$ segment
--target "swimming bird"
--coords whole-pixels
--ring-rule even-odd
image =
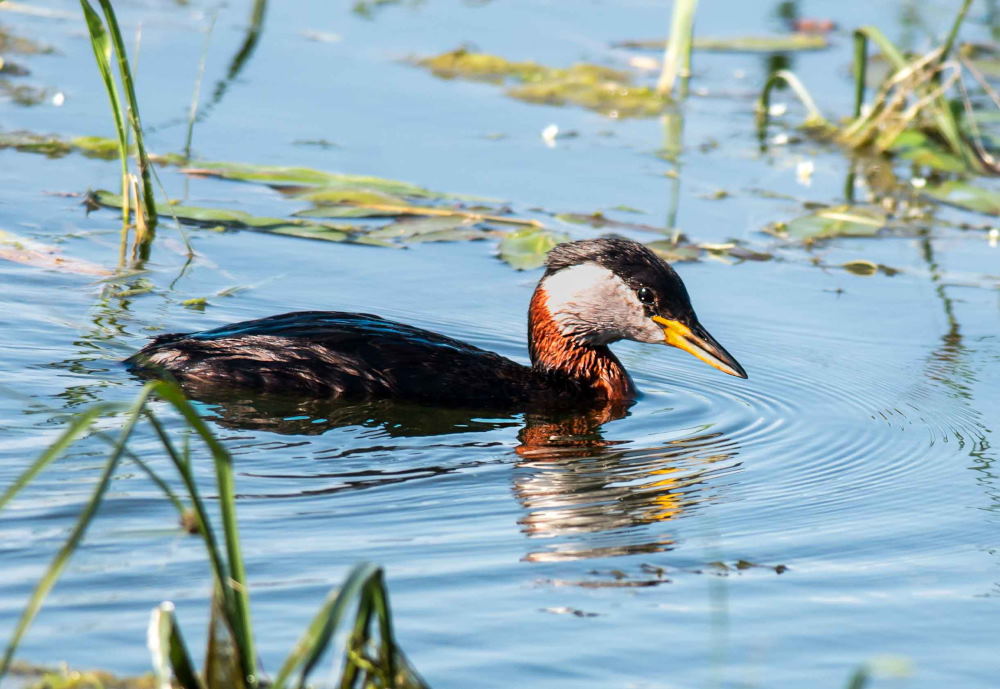
[[[699,324],[683,282],[671,266],[642,244],[621,238],[609,237],[558,244],[547,256],[545,271],[531,297],[528,313],[529,367],[450,337],[369,314],[321,311],[293,312],[197,332],[160,335],[125,361],[138,374],[173,378],[186,390],[198,392],[243,389],[305,397],[338,398],[348,400],[387,399],[445,406],[508,408],[520,406],[569,406],[632,400],[638,395],[632,379],[608,345],[623,339],[672,345],[689,353],[725,373],[746,379],[744,368]]]

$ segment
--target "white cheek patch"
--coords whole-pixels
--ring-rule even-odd
[[[547,295],[547,305],[551,316],[563,334],[596,345],[607,344],[624,338],[647,342],[663,342],[663,332],[646,314],[634,291],[613,272],[594,263],[586,263],[563,269],[544,279],[543,287]]]

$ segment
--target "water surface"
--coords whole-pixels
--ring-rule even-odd
[[[780,260],[730,265],[717,261],[678,265],[704,325],[746,366],[749,381],[728,378],[675,350],[627,342],[615,348],[645,394],[623,419],[551,430],[524,416],[461,415],[424,410],[355,410],[338,422],[319,412],[283,424],[259,423],[260,411],[201,406],[237,460],[240,520],[264,665],[272,673],[324,595],[360,559],[386,565],[401,643],[434,687],[538,687],[841,686],[857,664],[883,654],[906,656],[914,667],[905,687],[995,687],[1000,587],[1000,499],[990,435],[999,413],[997,255],[982,233],[940,224],[918,236],[840,240],[809,251],[775,249]],[[668,12],[659,2],[427,4],[385,7],[366,21],[343,4],[287,2],[270,10],[256,52],[194,132],[199,158],[296,165],[409,180],[428,187],[507,200],[518,208],[582,213],[624,205],[640,209],[639,222],[665,226],[672,192],[659,120],[612,121],[585,110],[520,104],[490,85],[441,81],[402,62],[407,55],[440,53],[468,40],[491,52],[553,64],[624,59],[609,43],[660,34]],[[6,296],[0,318],[0,483],[5,485],[55,437],[68,415],[97,400],[130,400],[140,386],[118,362],[157,332],[205,328],[296,309],[361,310],[427,327],[525,361],[525,310],[539,271],[517,273],[497,260],[491,242],[430,244],[390,251],[253,234],[189,231],[199,259],[188,266],[176,231],[163,227],[145,276],[151,292],[115,298],[87,277],[0,262]],[[125,465],[95,526],[25,640],[21,658],[132,673],[148,671],[143,637],[150,608],[173,599],[193,647],[201,645],[210,583],[201,545],[178,531],[174,512],[142,475]],[[679,227],[701,242],[739,238],[767,245],[762,226],[801,213],[798,202],[762,196],[759,188],[820,202],[839,202],[849,163],[836,149],[808,145],[761,154],[753,135],[752,100],[769,67],[762,55],[702,55],[696,62],[696,94],[685,104]],[[154,151],[178,151],[206,28],[216,12],[203,92],[208,99],[240,44],[249,7],[195,3],[121,3],[122,24],[131,36],[142,22],[139,92]],[[86,214],[71,193],[114,185],[118,164],[73,156],[58,160],[0,150],[0,228],[56,245],[72,256],[111,266],[118,250],[115,213]],[[0,523],[0,633],[11,631],[29,592],[87,497],[106,447],[92,438],[31,487]],[[65,105],[24,108],[0,101],[0,127],[72,135],[112,133],[106,105],[74,2],[49,2],[73,20],[0,13],[4,24],[57,46],[58,53],[27,58],[34,82],[66,93]],[[803,3],[804,14],[828,14],[842,26],[871,22],[924,47],[923,28],[946,24],[950,3],[916,3],[922,25],[901,22],[909,3]],[[264,187],[198,179],[163,170],[170,195],[264,214],[287,213],[285,202]],[[848,111],[849,37],[837,32],[832,50],[793,56],[793,66],[831,114]],[[775,30],[772,7],[755,3],[702,4],[697,31],[716,36]],[[865,277],[830,267],[861,257],[902,271]],[[579,134],[547,149],[538,133],[551,122]],[[796,163],[808,158],[817,165],[810,187],[796,183]],[[981,224],[991,219],[942,208],[937,219]],[[338,42],[308,41],[304,30],[338,34]],[[134,447],[152,453],[157,441],[143,430]],[[183,307],[184,300],[207,295],[204,312]],[[196,469],[207,486],[213,475],[207,458]],[[336,148],[297,145],[312,138],[333,141]],[[251,287],[231,297],[211,296],[234,285]],[[566,227],[581,239],[601,230]]]

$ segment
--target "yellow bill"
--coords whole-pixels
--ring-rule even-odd
[[[744,379],[748,377],[741,365],[706,331],[696,322],[692,328],[678,321],[653,315],[652,320],[662,327],[666,343],[685,351],[713,367],[725,373]]]

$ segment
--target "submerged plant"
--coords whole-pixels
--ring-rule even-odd
[[[120,262],[124,263],[128,233],[133,212],[135,217],[134,230],[133,259],[147,259],[157,223],[157,214],[151,179],[151,163],[146,151],[131,68],[115,13],[109,0],[97,0],[104,18],[96,12],[88,0],[80,0],[96,62],[106,89],[115,125],[121,169],[121,195],[126,201],[122,207],[122,239],[120,247]],[[138,176],[129,170],[130,142],[133,136]],[[121,89],[112,72],[111,57],[115,57]]]
[[[347,639],[338,686],[389,689],[422,689],[425,685],[396,645],[383,573],[378,566],[365,564],[354,567],[342,586],[331,592],[271,683],[261,680],[257,663],[246,573],[242,555],[236,512],[233,460],[176,385],[158,381],[147,384],[129,406],[99,404],[75,415],[67,429],[0,496],[0,510],[50,464],[59,458],[79,439],[92,430],[97,420],[122,412],[124,421],[116,439],[94,432],[112,445],[92,494],[67,539],[36,586],[0,661],[0,681],[10,669],[16,649],[47,596],[80,543],[101,505],[115,473],[125,459],[132,462],[153,481],[180,514],[183,523],[204,542],[213,578],[211,620],[203,672],[197,673],[169,602],[154,608],[147,637],[158,687],[180,686],[184,689],[252,689],[263,684],[279,689],[292,683],[302,688],[321,657],[331,649],[334,635],[345,618],[354,610],[352,630]],[[200,439],[213,459],[222,529],[221,540],[214,528],[192,470],[192,459],[186,441],[179,450],[149,403],[154,398],[162,400],[180,414],[190,432]],[[151,426],[185,490],[183,500],[148,462],[129,450],[129,440],[142,419]]]

